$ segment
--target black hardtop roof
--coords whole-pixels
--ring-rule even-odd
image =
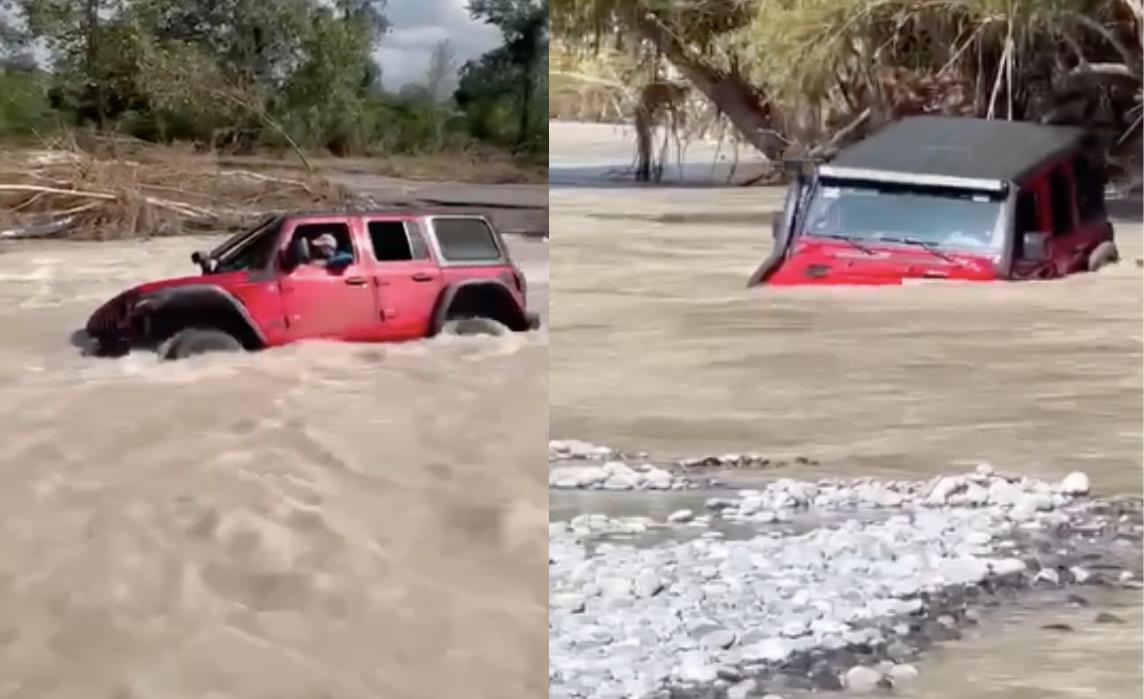
[[[841,151],[828,165],[840,167],[947,177],[971,178],[1017,182],[1046,161],[1082,146],[1085,130],[1075,127],[1036,124],[1028,122],[953,117],[913,116],[895,122],[881,131]]]

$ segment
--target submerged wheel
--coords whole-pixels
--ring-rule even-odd
[[[235,352],[243,350],[242,344],[233,336],[220,330],[201,328],[187,328],[172,336],[159,350],[160,358],[166,360],[185,359],[191,356],[213,352]]]
[[[466,317],[464,318],[453,318],[446,321],[442,327],[440,334],[458,336],[503,336],[509,333],[510,329],[502,323],[487,317]]]
[[[1119,255],[1118,250],[1114,242],[1110,241],[1104,241],[1097,246],[1090,254],[1088,258],[1088,271],[1094,272],[1107,265],[1119,262]]]

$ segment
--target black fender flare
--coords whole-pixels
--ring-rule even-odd
[[[439,333],[458,299],[464,299],[467,294],[478,294],[486,297],[479,302],[483,305],[491,301],[497,304],[497,312],[494,318],[516,332],[531,330],[535,324],[517,300],[506,283],[495,278],[465,280],[445,287],[439,296],[433,313],[429,335],[435,335]]]
[[[211,315],[220,311],[226,314],[226,320],[222,323],[212,324],[237,334],[240,341],[251,349],[265,347],[267,343],[266,337],[245,306],[238,298],[224,288],[210,284],[196,284],[160,289],[143,295],[135,306],[148,320],[147,327],[153,329],[157,323],[161,325],[166,318],[174,325],[180,324],[174,318],[202,314]],[[148,340],[162,340],[166,338],[147,337]]]

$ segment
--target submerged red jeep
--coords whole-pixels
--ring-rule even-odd
[[[1007,121],[925,116],[907,118],[840,152],[830,163],[799,168],[789,188],[783,212],[774,222],[775,246],[771,255],[751,277],[747,285],[898,285],[917,278],[973,281],[1047,279],[1096,269],[1119,260],[1112,227],[1107,217],[1104,198],[1105,177],[1082,129]]]
[[[481,216],[388,211],[371,213],[295,214],[271,217],[252,229],[233,236],[214,249],[191,257],[202,268],[199,275],[147,283],[125,291],[98,309],[86,323],[87,349],[97,355],[118,356],[139,348],[157,351],[162,358],[181,358],[209,351],[255,350],[311,339],[370,342],[414,340],[442,333],[475,334],[533,330],[539,326],[538,316],[527,312],[525,278],[511,261],[504,241],[490,223]]]

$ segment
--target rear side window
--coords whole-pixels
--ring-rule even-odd
[[[1073,224],[1073,203],[1071,181],[1065,169],[1056,169],[1049,177],[1050,203],[1052,215],[1052,232],[1056,235],[1066,234],[1072,230]]]
[[[434,220],[433,227],[442,256],[446,262],[493,262],[501,260],[502,256],[493,232],[483,220],[474,218],[439,218]]]
[[[1079,221],[1086,222],[1105,216],[1104,205],[1104,180],[1102,168],[1097,165],[1087,154],[1080,154],[1073,160],[1073,174],[1076,185],[1077,197],[1077,210]]]

